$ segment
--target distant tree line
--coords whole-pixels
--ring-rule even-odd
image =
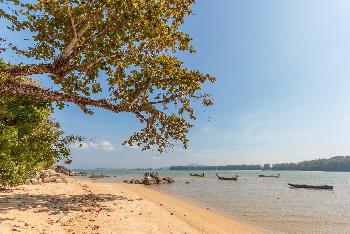
[[[168,169],[173,170],[273,170],[280,171],[284,170],[295,171],[336,171],[343,172],[350,171],[350,156],[337,156],[327,159],[317,159],[308,161],[304,161],[296,163],[267,164],[261,165],[237,165],[215,166],[173,166]]]
[[[350,156],[338,156],[328,159],[319,159],[307,161],[304,161],[296,163],[290,163],[274,164],[271,166],[271,170],[290,170],[311,171],[341,171],[345,172],[346,171],[350,171]]]
[[[168,169],[171,170],[261,170],[263,166],[259,165],[227,165],[225,166],[172,166]]]

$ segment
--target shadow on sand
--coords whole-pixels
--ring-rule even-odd
[[[19,194],[14,194],[8,195],[4,194],[0,194],[0,212],[3,213],[10,210],[14,209],[23,210],[30,209],[34,209],[34,212],[49,212],[50,214],[67,213],[74,211],[88,212],[95,211],[105,210],[106,211],[111,211],[111,209],[103,204],[104,202],[121,200],[125,200],[132,201],[123,196],[106,194],[101,194],[71,195],[41,195]]]

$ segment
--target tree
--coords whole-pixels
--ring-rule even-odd
[[[271,170],[271,164],[264,164],[263,166],[263,170]]]
[[[53,166],[59,160],[64,160],[69,163],[70,161],[69,154],[70,152],[69,145],[79,139],[78,137],[70,136],[63,137],[63,133],[58,122],[51,120],[50,115],[54,112],[51,103],[35,97],[6,97],[0,96],[0,185],[16,185],[22,183],[27,179],[34,175],[36,171]],[[37,86],[35,83],[22,79],[19,83]]]
[[[1,38],[4,53],[12,50],[21,56],[36,61],[32,64],[22,64],[3,67],[0,71],[5,80],[0,85],[0,94],[8,96],[15,96],[37,97],[43,100],[57,102],[61,106],[68,103],[76,103],[86,114],[93,114],[91,107],[103,108],[118,113],[125,112],[134,114],[143,126],[141,130],[133,134],[124,144],[132,145],[136,144],[146,151],[156,146],[159,153],[173,147],[179,141],[186,149],[188,145],[187,133],[192,126],[192,121],[196,119],[192,103],[199,100],[205,107],[213,104],[209,94],[202,92],[204,82],[214,82],[215,78],[187,68],[176,56],[180,53],[187,52],[191,53],[195,52],[191,44],[191,37],[180,29],[186,16],[192,14],[190,7],[195,0],[101,0],[97,1],[65,0],[48,0],[39,2],[14,0],[0,0],[3,7],[0,11],[2,25],[9,24],[8,29],[14,31],[30,31],[34,45],[26,48],[19,48],[7,38]],[[45,73],[56,84],[57,90],[42,88],[26,84],[21,84],[14,81],[14,77],[36,75]],[[96,99],[97,94],[104,95],[104,99]]]

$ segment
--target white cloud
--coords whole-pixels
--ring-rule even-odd
[[[84,143],[86,142],[80,143],[79,143],[73,146],[74,149],[84,150],[91,149],[95,150],[110,151],[115,151],[116,149],[114,145],[108,141],[100,141],[96,142],[92,142]]]
[[[128,149],[141,151],[142,147],[141,149],[141,146],[133,145],[126,144],[124,145],[123,146]]]

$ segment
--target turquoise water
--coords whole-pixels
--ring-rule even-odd
[[[237,182],[233,181],[218,181],[215,175],[215,171],[205,171],[206,175],[204,178],[190,177],[186,171],[160,171],[160,176],[169,176],[175,179],[175,183],[170,185],[152,186],[152,188],[161,191],[192,201],[209,208],[220,211],[237,219],[271,230],[275,233],[350,233],[350,173],[330,172],[310,172],[284,171],[280,172],[258,171],[219,171],[219,175],[232,176],[238,174],[239,178]],[[111,175],[111,179],[104,179],[100,182],[121,181],[125,179],[136,178],[142,178],[144,171],[122,170],[96,171]],[[290,188],[286,183],[319,184],[329,184],[335,186],[333,191],[300,189]],[[276,174],[281,173],[281,178],[260,178],[256,174]],[[186,185],[186,181],[191,182]]]

